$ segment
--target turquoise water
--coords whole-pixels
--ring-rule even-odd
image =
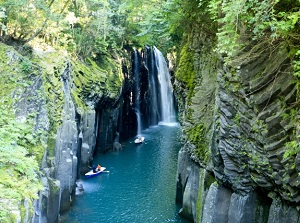
[[[187,221],[177,215],[179,208],[175,203],[177,159],[177,155],[180,148],[181,129],[178,125],[174,126],[164,126],[160,125],[148,129],[142,132],[145,139],[144,143],[137,145],[133,143],[134,138],[123,144],[123,150],[119,152],[109,152],[105,154],[100,154],[95,157],[93,163],[100,164],[105,167],[111,172],[103,173],[95,177],[86,179],[82,176],[82,182],[85,190],[83,194],[76,197],[76,200],[71,209],[64,217],[62,222],[83,223],[147,223],[154,222],[158,223],[169,222],[186,223]]]

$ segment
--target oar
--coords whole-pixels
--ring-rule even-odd
[[[109,173],[111,171],[101,171],[104,172]]]

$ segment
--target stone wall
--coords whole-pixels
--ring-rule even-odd
[[[296,207],[299,207],[299,186],[300,178],[298,174],[298,153],[290,144],[297,141],[298,123],[299,117],[297,105],[298,98],[297,81],[293,74],[293,68],[289,57],[288,50],[284,42],[250,42],[241,53],[226,64],[212,52],[214,36],[209,36],[200,30],[194,30],[188,48],[193,54],[193,65],[195,73],[191,80],[194,85],[192,89],[187,88],[184,81],[177,80],[176,88],[184,134],[184,146],[179,154],[177,189],[177,201],[183,205],[181,214],[191,219],[195,222],[291,222],[298,222],[300,214]],[[214,183],[202,176],[207,173],[214,178]],[[180,62],[178,66],[185,66]]]

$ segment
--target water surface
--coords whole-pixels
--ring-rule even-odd
[[[82,176],[82,182],[85,190],[83,195],[77,196],[76,200],[71,209],[64,217],[62,222],[83,223],[143,223],[154,222],[158,223],[169,222],[186,223],[187,221],[177,215],[179,208],[175,203],[176,181],[177,155],[181,145],[180,144],[181,130],[179,126],[166,126],[161,125],[147,129],[141,133],[145,138],[145,143],[137,145],[133,143],[134,138],[123,144],[123,150],[119,152],[109,152],[105,154],[100,154],[95,157],[93,163],[105,166],[110,172],[101,174],[93,178],[86,179]]]

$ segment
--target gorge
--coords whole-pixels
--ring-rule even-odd
[[[289,0],[260,0],[243,1],[197,0],[187,1],[173,0],[161,1],[121,0],[21,1],[0,1],[0,65],[1,69],[0,106],[0,222],[56,223],[62,215],[68,212],[80,197],[75,196],[80,177],[94,161],[100,161],[113,170],[105,158],[114,160],[124,154],[128,162],[136,156],[149,156],[135,164],[157,159],[160,164],[170,164],[174,180],[161,187],[160,191],[171,190],[169,200],[176,210],[171,220],[207,223],[255,223],[300,222],[299,99],[300,56],[299,18],[300,2]],[[136,136],[153,130],[156,125],[176,138],[166,151],[157,148],[161,156],[150,157],[151,153],[140,153],[143,147],[136,147],[133,152],[129,145]],[[164,128],[159,124],[172,123],[177,120],[182,127],[175,133]],[[154,148],[154,132],[149,144],[142,145],[146,149]],[[151,183],[164,182],[157,173]],[[148,212],[150,200],[143,204]],[[112,174],[97,179],[113,178]],[[167,151],[173,154],[169,157],[164,156]],[[147,165],[138,168],[146,171]],[[163,142],[161,134],[157,141]],[[166,87],[163,82],[173,84]],[[155,214],[148,219],[155,220]]]

